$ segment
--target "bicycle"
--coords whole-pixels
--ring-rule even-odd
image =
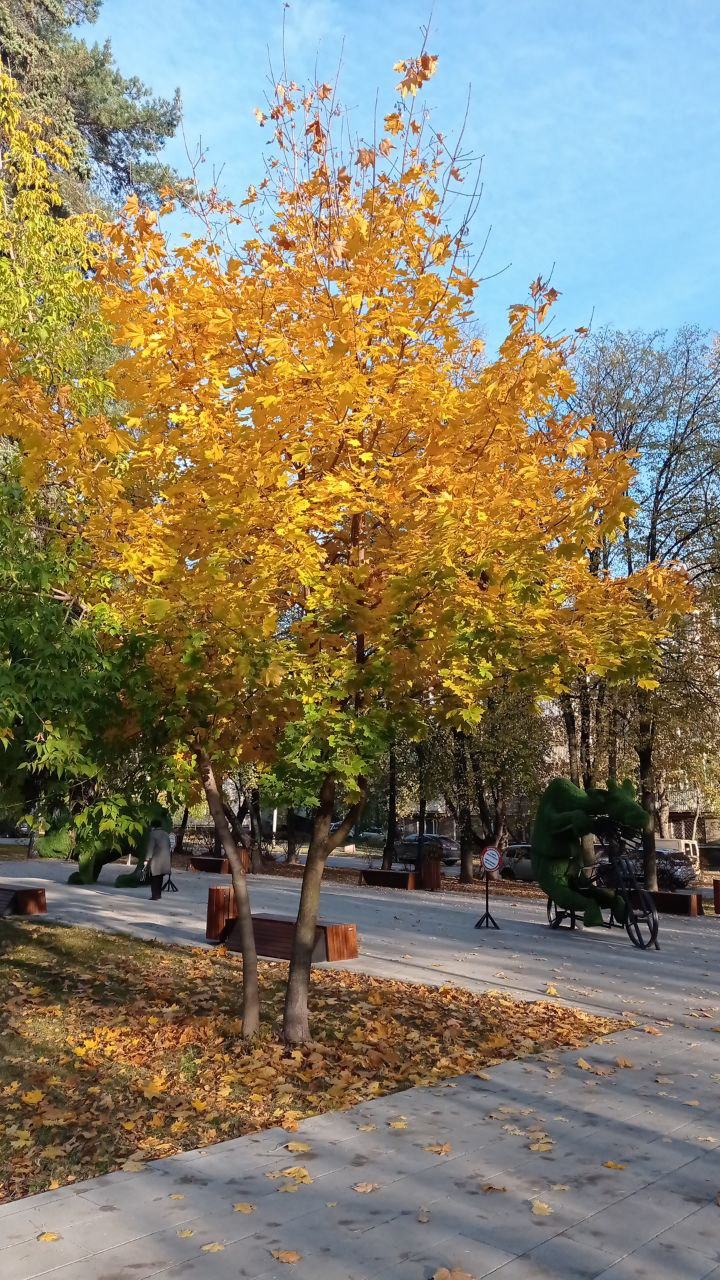
[[[643,855],[641,838],[637,833],[624,830],[617,825],[608,823],[598,836],[605,857],[593,867],[584,870],[586,884],[575,886],[575,891],[581,895],[594,886],[612,891],[624,906],[624,919],[618,921],[612,906],[605,927],[624,927],[632,944],[642,951],[653,946],[659,950],[658,936],[659,918],[653,897],[638,881],[636,867],[642,865]],[[547,915],[549,927],[557,930],[568,917],[570,929],[576,928],[576,910],[561,908],[551,897],[547,899]]]

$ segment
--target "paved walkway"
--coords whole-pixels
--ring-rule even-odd
[[[363,954],[351,967],[416,980],[498,988],[535,996],[553,984],[560,998],[588,1009],[638,1014],[640,1027],[579,1053],[505,1064],[481,1078],[464,1077],[432,1090],[416,1089],[304,1122],[297,1135],[275,1130],[153,1163],[140,1173],[119,1173],[0,1207],[0,1274],[4,1280],[50,1275],[58,1280],[290,1280],[429,1280],[441,1267],[504,1280],[601,1280],[720,1280],[720,1130],[717,1119],[720,1077],[719,920],[661,920],[660,953],[638,953],[621,932],[549,933],[541,904],[499,898],[492,906],[501,931],[474,931],[479,903],[459,897],[351,890],[328,884],[323,895],[324,915],[358,922]],[[52,917],[195,943],[201,940],[208,877],[178,874],[179,894],[161,904],[102,885],[87,890],[62,886],[66,867],[4,863],[1,879],[45,877]],[[296,882],[255,879],[251,890],[256,907],[290,914],[299,891]],[[301,1162],[314,1181],[284,1195],[271,1175]],[[290,1155],[284,1144],[298,1139],[311,1145],[308,1153]],[[273,1256],[284,1252],[302,1259],[289,1264]],[[43,1232],[58,1233],[58,1240],[38,1241]]]

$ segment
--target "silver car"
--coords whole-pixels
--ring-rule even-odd
[[[531,857],[531,846],[527,844],[514,844],[508,846],[503,853],[503,863],[500,874],[503,879],[531,882],[535,879],[532,868]]]

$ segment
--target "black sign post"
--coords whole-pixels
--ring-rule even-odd
[[[498,925],[491,913],[489,907],[489,881],[490,873],[498,870],[502,862],[502,856],[499,850],[489,845],[481,854],[481,863],[485,872],[485,912],[477,922],[474,928],[492,928],[499,929]]]

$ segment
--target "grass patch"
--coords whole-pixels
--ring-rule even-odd
[[[224,952],[172,947],[55,923],[0,922],[0,1098],[0,1201],[15,1198],[278,1124],[292,1130],[300,1119],[414,1085],[427,1085],[520,1055],[580,1045],[615,1028],[618,1023],[546,1002],[520,1003],[498,993],[475,994],[454,988],[431,988],[337,971],[313,970],[313,1045],[291,1050],[278,1041],[286,965],[260,965],[265,1025],[250,1049],[239,1038],[240,959]]]

